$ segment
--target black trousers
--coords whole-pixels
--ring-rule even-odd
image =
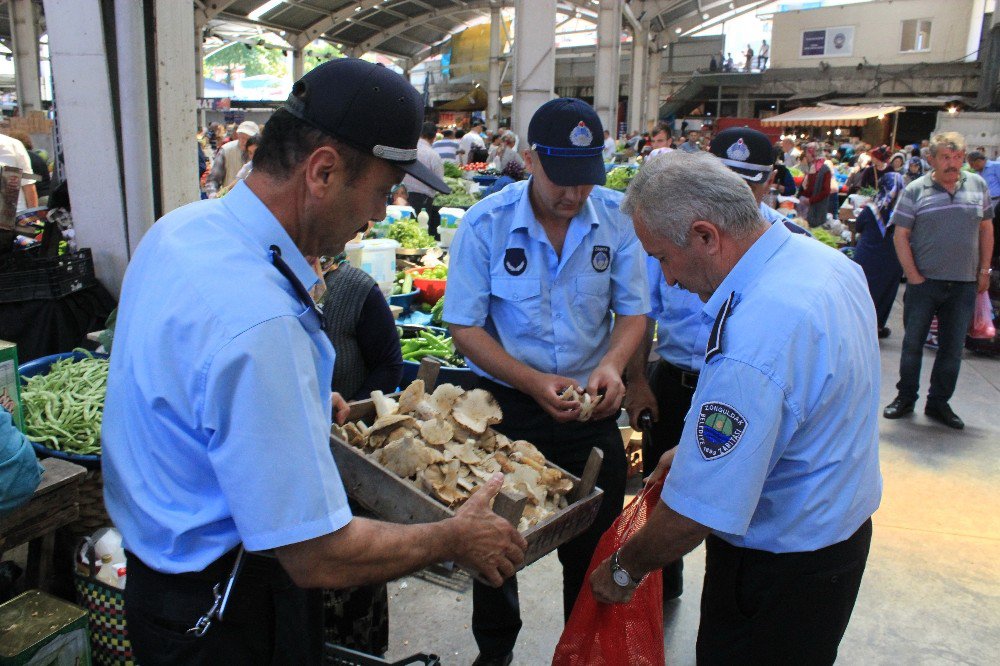
[[[269,665],[288,664],[320,664],[322,655],[322,598],[319,590],[304,590],[295,586],[275,558],[250,555],[236,581],[223,621],[214,621],[204,636],[197,637],[186,632],[210,607],[213,600],[212,586],[220,582],[223,589],[235,558],[234,550],[201,571],[182,574],[164,574],[147,567],[134,553],[128,553],[128,577],[124,597],[128,633],[137,662],[145,666],[237,664]]]
[[[698,375],[684,370],[661,359],[651,364],[648,369],[650,386],[657,400],[659,419],[653,425],[651,431],[644,433],[642,441],[643,473],[646,477],[653,472],[661,456],[678,445],[684,428],[684,420],[691,404]],[[663,587],[665,599],[676,598],[683,590],[683,559],[681,558],[663,567]]]
[[[557,423],[530,397],[518,391],[484,379],[480,385],[496,397],[504,413],[504,422],[495,428],[512,439],[524,439],[533,443],[548,459],[574,475],[581,476],[592,447],[601,448],[605,458],[596,484],[605,492],[595,522],[584,533],[558,548],[558,557],[563,567],[563,589],[564,617],[568,618],[585,578],[593,554],[600,538],[622,511],[626,479],[627,465],[624,448],[615,417],[593,422]],[[472,630],[481,654],[485,657],[498,657],[512,651],[522,624],[520,616],[516,575],[498,589],[474,581]]]
[[[429,214],[428,225],[429,233],[436,239],[440,240],[438,233],[438,228],[440,224],[440,209],[432,204],[434,197],[426,194],[411,192],[407,197],[409,205],[419,214],[420,209],[425,209]]]
[[[846,540],[816,551],[778,554],[733,546],[712,535],[706,540],[706,570],[701,606],[701,619],[697,642],[697,663],[701,666],[744,664],[811,666],[833,664],[854,607],[867,560],[872,534],[872,524],[869,518]]]

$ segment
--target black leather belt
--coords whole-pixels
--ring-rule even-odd
[[[699,373],[689,371],[674,365],[664,360],[661,360],[662,366],[671,378],[675,379],[682,387],[692,390],[696,389]]]

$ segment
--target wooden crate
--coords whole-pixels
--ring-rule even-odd
[[[331,448],[348,496],[376,515],[386,520],[407,524],[437,521],[454,516],[455,512],[427,494],[407,479],[401,478],[353,446],[334,435],[331,439]],[[591,452],[582,477],[578,478],[550,462],[546,465],[559,469],[573,481],[573,489],[567,496],[569,506],[534,525],[522,533],[528,544],[522,569],[583,532],[594,522],[604,492],[594,485],[604,457],[596,446]],[[526,503],[526,496],[502,490],[493,503],[495,512],[517,525]],[[370,400],[351,403],[350,420],[371,423],[375,418],[375,406]],[[434,371],[427,372],[425,363],[420,376],[427,386],[434,386]]]

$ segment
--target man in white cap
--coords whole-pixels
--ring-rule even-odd
[[[250,158],[246,149],[247,141],[259,133],[259,126],[253,121],[244,121],[237,127],[236,141],[231,141],[222,146],[216,154],[208,181],[214,184],[216,191],[223,186],[231,186],[237,179],[237,174]],[[211,191],[210,196],[215,194]]]

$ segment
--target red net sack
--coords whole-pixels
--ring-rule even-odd
[[[996,330],[994,324],[993,309],[988,290],[977,294],[975,311],[968,335],[973,338],[980,339],[992,339],[996,334]]]
[[[609,557],[643,526],[659,500],[663,484],[662,480],[635,497],[601,538],[592,559],[583,588],[580,592],[556,649],[553,659],[553,666],[660,666],[665,662],[662,597],[662,573],[659,569],[646,576],[629,603],[608,605],[597,603],[592,594],[588,578],[595,567]]]

